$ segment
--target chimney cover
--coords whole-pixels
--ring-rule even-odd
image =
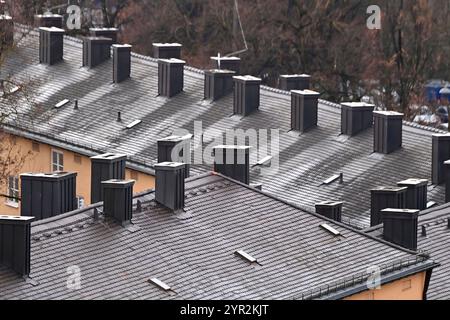
[[[373,126],[373,113],[375,105],[362,102],[349,102],[347,103],[341,103],[341,133],[349,136],[353,136]]]
[[[342,212],[343,202],[328,201],[324,201],[315,205],[316,211],[316,213],[320,215],[338,222],[341,222],[342,218]]]
[[[401,148],[402,144],[402,136],[403,114],[397,112],[389,111],[373,111],[374,119],[374,152],[379,153],[389,154]]]
[[[403,247],[410,250],[417,251],[417,243],[418,221],[419,210],[399,209],[394,209],[390,208],[382,210],[383,222],[383,236],[385,240]]]
[[[215,101],[228,94],[233,91],[233,76],[235,76],[235,71],[225,70],[213,69],[211,70],[205,70],[204,95],[204,100],[210,100]]]
[[[89,29],[91,36],[96,37],[101,37],[108,38],[112,40],[112,44],[117,44],[118,42],[117,43],[118,28],[91,28]]]
[[[233,76],[234,86],[234,93],[233,110],[234,114],[237,114],[242,116],[246,116],[259,109],[260,103],[260,91],[261,79],[259,78],[248,75],[244,76]]]
[[[0,264],[11,269],[22,276],[28,276],[30,272],[31,258],[30,259],[31,245],[31,223],[36,219],[33,217],[28,217],[24,216],[20,217],[16,216],[5,216],[0,215]]]
[[[119,83],[129,78],[131,73],[131,50],[132,46],[127,44],[121,45],[116,44],[112,45],[113,51],[113,83]]]
[[[235,75],[240,75],[240,71],[241,59],[238,57],[211,57],[212,63],[212,67],[213,69],[217,69],[233,71],[237,74]]]
[[[172,58],[177,59],[181,59],[181,53],[182,45],[178,43],[153,43],[153,57],[156,59],[170,59]]]
[[[400,187],[407,187],[406,200],[406,204],[405,208],[423,210],[427,209],[427,202],[428,204],[427,196],[428,180],[424,179],[407,179],[409,180],[402,181],[397,184]]]
[[[251,147],[247,146],[224,145],[220,145],[213,148],[214,156],[215,160],[214,165],[214,171],[222,174],[233,179],[241,182],[248,185],[250,182],[250,161],[249,156]]]
[[[39,14],[34,16],[35,26],[38,27],[46,27],[51,28],[49,27],[63,28],[63,16],[58,14]]]
[[[406,207],[406,199],[407,187],[380,187],[371,190],[371,226],[375,226],[382,223],[382,219],[381,210],[388,208],[398,208],[402,209]]]
[[[185,201],[185,164],[172,162],[164,162],[155,165],[154,167],[156,172],[156,193],[155,198],[158,203],[176,212],[184,209]]]
[[[311,76],[306,74],[296,74],[294,75],[280,75],[279,80],[279,89],[287,91],[296,90],[305,90],[310,89],[310,84]]]
[[[318,122],[318,101],[320,94],[317,92],[310,90],[292,90],[291,93],[291,130],[299,131],[303,133],[312,128],[316,127]]]
[[[101,182],[104,202],[104,213],[108,215],[124,226],[131,223],[132,216],[133,194],[133,186],[135,182],[134,180],[123,180],[114,179],[110,180]]]
[[[445,173],[444,162],[450,159],[450,134],[434,134],[432,137],[432,184],[438,185],[445,182]]]
[[[158,59],[158,94],[161,96],[172,97],[178,94],[183,91],[184,83],[184,67],[186,63],[185,61],[177,59]]]

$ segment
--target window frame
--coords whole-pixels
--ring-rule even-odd
[[[64,171],[64,152],[60,151],[61,150],[52,149],[51,152],[51,171],[53,172]],[[55,164],[54,160],[54,157],[55,153],[57,156],[57,161]],[[56,171],[55,169],[56,166]]]
[[[19,177],[17,176],[8,176],[8,186],[7,184],[8,190],[8,196],[6,200],[6,204],[9,206],[17,208],[19,207],[19,199],[20,195],[19,184]],[[12,185],[11,183],[12,180]]]

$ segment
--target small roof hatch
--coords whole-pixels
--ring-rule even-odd
[[[256,263],[257,261],[257,259],[256,259],[249,254],[242,250],[239,250],[234,253],[243,259],[251,263]]]
[[[131,129],[138,125],[143,121],[141,120],[136,120],[134,121],[128,125],[127,124],[126,129]]]
[[[55,105],[55,108],[58,109],[66,105],[70,102],[68,99],[65,99],[59,102]]]
[[[329,225],[325,223],[326,224],[322,224],[319,226],[333,235],[336,236],[338,236],[342,234],[337,230]]]
[[[152,283],[158,287],[164,290],[165,291],[170,291],[171,289],[171,287],[162,281],[155,277],[149,280],[150,283]]]

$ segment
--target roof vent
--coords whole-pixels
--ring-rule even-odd
[[[103,201],[102,190],[102,181],[106,181],[115,179],[117,180],[121,180],[125,179],[125,175],[126,163],[127,156],[120,154],[107,153],[89,158],[91,159],[91,204],[97,203]]]
[[[212,68],[215,69],[228,70],[233,71],[237,74],[235,75],[240,75],[241,58],[237,57],[211,57],[212,63]]]
[[[427,205],[428,201],[427,198],[428,184],[428,180],[424,179],[409,179],[396,184],[400,187],[407,187],[406,200],[406,204],[405,208],[423,210],[427,209]]]
[[[325,201],[315,205],[316,211],[316,213],[329,219],[331,219],[338,222],[341,222],[342,218],[342,212],[343,202],[342,202]]]
[[[56,173],[44,174],[40,173],[36,174],[20,174],[21,182],[21,216],[35,216],[36,220],[40,220],[66,213],[77,209],[76,192],[76,181],[77,173],[55,172]]]
[[[171,289],[171,287],[162,281],[155,277],[149,280],[149,282],[155,285],[161,289],[165,291],[170,291]]]
[[[321,224],[320,227],[326,231],[330,233],[334,236],[339,236],[342,234],[339,231],[327,224]]]
[[[192,135],[191,134],[184,136],[171,136],[157,141],[158,149],[158,163],[169,162],[177,162],[186,163],[185,178],[188,178],[190,174],[191,152],[191,143]]]
[[[0,216],[0,264],[11,269],[22,276],[28,276],[30,272],[31,258],[30,259],[31,247],[31,222],[34,221],[34,217]]]
[[[182,45],[178,43],[153,43],[153,57],[157,59],[181,59],[181,53]]]
[[[398,208],[402,209],[406,207],[406,201],[407,187],[397,187],[391,188],[382,187],[371,190],[371,226],[375,226],[382,223],[382,219],[381,210],[388,208]]]
[[[39,14],[34,16],[34,22],[36,27],[44,27],[49,28],[54,27],[59,28],[63,28],[63,16],[58,14]]]
[[[118,29],[116,28],[91,28],[89,29],[91,36],[96,37],[100,37],[107,38],[111,39],[113,45],[118,43],[117,39],[118,35]]]
[[[220,173],[224,175],[240,182],[248,185],[250,181],[250,176],[249,172],[250,168],[250,161],[249,156],[251,147],[241,146],[221,145],[213,148],[215,160],[214,165],[214,171]]]
[[[237,76],[233,77],[234,83],[234,96],[233,113],[242,116],[246,116],[259,109],[260,103],[260,91],[261,79],[259,78],[247,75],[248,76]]]
[[[377,111],[373,113],[374,115],[374,152],[379,153],[389,154],[401,148],[402,144],[402,136],[403,114],[397,112],[389,111]]]
[[[228,94],[233,91],[233,77],[236,73],[234,71],[214,69],[212,70],[205,70],[204,95],[204,99],[207,100],[215,101]]]
[[[40,38],[40,49],[39,51],[40,63],[52,65],[63,60],[63,49],[64,43],[63,38],[65,31],[61,29],[54,27],[49,28],[45,27],[39,28]]]
[[[5,15],[0,14],[0,30],[2,30],[0,33],[0,49],[4,47],[10,46],[13,44],[14,40],[14,25],[12,17]]]
[[[55,107],[57,109],[59,109],[68,104],[70,101],[69,99],[65,99],[61,101],[56,104]]]
[[[126,129],[131,129],[142,123],[142,120],[136,120],[130,123],[126,126]]]
[[[295,90],[291,92],[291,129],[295,131],[306,132],[307,130],[317,126],[318,120],[318,101],[320,94],[317,92],[309,90],[300,91]]]
[[[310,85],[311,75],[301,74],[299,75],[281,75],[279,79],[279,89],[287,91],[296,90],[305,90],[310,89]]]
[[[83,67],[93,68],[98,65],[110,59],[111,57],[111,47],[112,43],[111,39],[107,38],[97,37],[87,37],[83,39]]]
[[[164,162],[155,165],[154,167],[156,172],[156,201],[162,205],[176,212],[184,209],[185,201],[185,164],[181,163],[168,162]]]
[[[158,95],[166,97],[172,97],[178,94],[183,91],[184,83],[184,71],[185,61],[177,59],[159,59],[158,62]]]
[[[133,194],[133,186],[135,182],[134,180],[120,180],[112,179],[114,180],[102,181],[102,190],[104,202],[104,213],[119,222],[123,227],[131,223],[132,216]]]
[[[113,51],[113,83],[119,83],[129,78],[131,73],[131,50],[132,46],[127,44],[123,45],[114,44],[112,45]]]
[[[242,250],[239,250],[235,252],[236,255],[252,264],[257,262],[257,259],[256,259],[249,254]]]
[[[341,103],[341,133],[349,136],[353,136],[373,126],[373,112],[375,107],[374,105],[361,102],[352,102],[348,103]]]
[[[436,134],[432,136],[432,184],[438,185],[445,182],[445,169],[444,162],[450,159],[450,134]]]
[[[418,218],[419,210],[399,209],[382,209],[383,223],[383,236],[385,240],[403,247],[410,250],[417,251]]]

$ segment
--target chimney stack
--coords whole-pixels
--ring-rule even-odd
[[[89,30],[92,37],[98,37],[107,38],[111,39],[112,43],[112,44],[116,44],[119,42],[117,41],[118,35],[118,29],[116,28],[90,28]]]
[[[125,178],[126,163],[127,155],[108,153],[100,155],[91,157],[91,204],[97,203],[103,201],[102,188],[102,182],[110,180],[124,180]]]
[[[21,216],[34,216],[36,220],[40,220],[60,215],[67,212],[73,211],[77,209],[76,192],[76,181],[77,173],[59,172],[45,174],[41,173],[35,174],[32,173],[20,175],[21,181]]]
[[[293,90],[291,93],[291,130],[305,132],[309,129],[317,126],[318,118],[318,101],[320,94],[316,92],[309,90],[305,90],[301,91]]]
[[[353,136],[371,127],[372,127],[374,119],[373,112],[375,107],[374,105],[361,102],[352,102],[348,103],[341,103],[341,133],[349,136]]]
[[[240,75],[240,71],[241,59],[238,57],[211,57],[212,63],[212,67],[213,69],[217,69],[233,71],[237,74],[235,75]]]
[[[87,37],[83,39],[83,67],[87,67],[92,68],[110,59],[111,57],[111,49],[112,41],[110,38],[98,37]]]
[[[214,171],[222,174],[233,179],[245,184],[249,185],[250,181],[250,151],[251,147],[244,146],[224,145],[213,147],[215,161],[214,166]]]
[[[246,116],[259,109],[260,103],[260,91],[261,79],[259,78],[247,75],[248,76],[237,76],[233,77],[234,83],[234,96],[233,113],[239,115]]]
[[[129,78],[131,73],[131,50],[132,46],[127,44],[123,45],[114,44],[112,45],[113,51],[113,83],[119,83]]]
[[[184,85],[184,71],[185,61],[177,59],[159,59],[158,62],[158,95],[170,98],[182,92]]]
[[[186,168],[185,173],[186,174],[185,178],[188,178],[190,174],[191,152],[191,143],[192,135],[187,135],[185,136],[171,136],[157,141],[158,149],[158,163],[171,162],[176,162],[185,163]],[[173,152],[176,152],[176,158],[171,157]]]
[[[406,204],[405,208],[410,209],[424,210],[427,209],[427,205],[428,201],[427,198],[427,194],[428,180],[424,179],[409,179],[396,184],[400,187],[407,187],[406,200]]]
[[[53,27],[62,29],[63,27],[63,16],[58,14],[40,14],[34,16],[34,20],[36,28],[37,27],[42,27],[49,28]]]
[[[63,37],[66,32],[62,29],[54,27],[46,28],[48,27],[39,27],[40,39],[40,52],[39,50],[40,63],[52,65],[63,60],[64,42]]]
[[[436,134],[432,136],[432,182],[434,185],[438,185],[444,182],[445,180],[444,162],[450,159],[450,134]]]
[[[342,202],[327,201],[316,204],[316,213],[320,215],[338,222],[341,222],[342,218],[342,212],[343,202]]]
[[[384,240],[388,241],[410,250],[417,251],[417,243],[418,221],[419,210],[399,209],[382,209],[383,225],[383,236]]]
[[[204,95],[204,99],[207,100],[215,101],[228,94],[233,91],[233,77],[236,73],[234,71],[214,69],[212,70],[205,70]]]
[[[181,59],[181,53],[182,45],[178,43],[153,43],[153,57],[156,59]]]
[[[389,111],[377,111],[373,113],[374,115],[374,152],[379,153],[389,154],[401,148],[402,144],[402,136],[403,114],[397,112]]]
[[[102,191],[104,199],[103,203],[104,209],[104,213],[114,219],[123,226],[125,226],[131,223],[132,216],[133,194],[133,186],[135,182],[134,180],[122,180],[112,179],[114,180],[102,181]]]
[[[155,165],[156,177],[156,201],[160,204],[176,212],[184,209],[185,201],[185,164],[172,162],[164,162]]]
[[[4,47],[10,46],[13,45],[14,41],[14,25],[12,17],[5,15],[0,14],[0,49]]]
[[[397,208],[402,209],[406,207],[406,200],[407,188],[403,187],[389,188],[382,187],[371,190],[371,226],[376,226],[382,223],[382,219],[381,210],[388,208]]]
[[[0,216],[0,264],[11,269],[18,274],[27,277],[30,273],[31,260],[30,256],[31,250],[31,222],[34,221],[34,217]]]
[[[287,91],[296,90],[306,90],[310,89],[310,85],[311,75],[301,74],[299,75],[280,75],[279,82],[279,89]]]
[[[444,162],[445,182],[445,202],[448,203],[450,202],[450,160]]]

